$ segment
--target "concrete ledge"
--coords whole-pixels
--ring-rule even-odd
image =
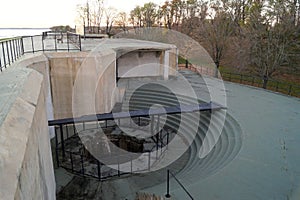
[[[1,74],[0,85],[0,89],[1,93],[0,97],[1,107],[0,130],[0,189],[0,199],[55,199],[55,184],[47,123],[46,109],[45,104],[45,96],[43,90],[43,76],[35,70],[23,68],[10,68]]]

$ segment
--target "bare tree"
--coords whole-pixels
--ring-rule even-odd
[[[142,21],[142,8],[140,6],[136,6],[130,13],[131,22],[133,25],[134,26],[142,27],[143,26]]]
[[[88,29],[90,29],[91,23],[91,16],[90,7],[89,0],[87,0],[86,3],[85,9],[86,11],[86,16]]]
[[[116,20],[115,24],[116,22],[117,26],[118,24],[120,28],[122,28],[123,31],[127,31],[126,24],[127,26],[127,21],[128,21],[126,12],[122,12],[118,13]]]
[[[105,13],[106,29],[106,35],[107,33],[110,37],[111,35],[112,26],[117,16],[117,10],[115,8],[111,7],[110,7],[106,9],[105,8]]]
[[[101,23],[104,13],[104,0],[94,0],[93,3],[93,11],[94,25],[99,27],[100,28]]]
[[[79,5],[81,4],[77,5],[77,12],[81,22],[82,22],[82,25],[84,26],[86,25],[87,17],[88,19],[87,14],[87,8],[83,5]]]
[[[248,28],[249,33],[248,36],[251,42],[250,57],[253,68],[253,72],[263,77],[263,88],[267,87],[268,80],[280,72],[281,67],[288,64],[288,52],[291,46],[291,42],[294,26],[293,21],[291,21],[289,17],[283,17],[285,12],[284,8],[281,15],[277,9],[274,13],[274,9],[265,8],[262,4],[253,10]]]
[[[217,71],[219,70],[220,64],[222,60],[228,44],[232,35],[233,35],[234,31],[234,25],[232,19],[222,12],[223,13],[218,13],[215,17],[208,22],[206,21],[200,24],[200,31],[202,39],[202,42],[205,43],[215,63],[216,67],[216,77],[217,75]]]
[[[102,8],[98,7],[101,5],[101,1],[103,4],[103,0],[87,0],[85,4],[78,5],[77,7],[77,11],[82,23],[84,27],[87,27],[88,31],[91,31],[91,25],[95,26],[98,24],[99,26],[101,22],[102,12]]]
[[[157,10],[156,9],[157,5],[151,2],[145,4],[144,5],[141,10],[142,12],[143,17],[144,21],[146,27],[152,27],[155,23],[157,14]]]

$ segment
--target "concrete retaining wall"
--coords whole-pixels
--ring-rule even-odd
[[[0,121],[0,198],[5,200],[14,199],[55,199],[55,184],[49,136],[47,122],[46,104],[44,88],[43,76],[35,70],[23,68],[10,68],[1,74],[0,85],[1,116]]]
[[[86,114],[110,112],[114,103],[114,92],[116,87],[115,68],[115,51],[110,52],[105,52],[105,54],[95,56],[84,53],[55,53],[47,54],[49,61],[49,66],[52,98],[54,115],[54,119],[70,118],[74,116],[78,117]]]

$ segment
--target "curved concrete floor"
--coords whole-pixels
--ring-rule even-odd
[[[260,89],[232,83],[225,83],[225,87],[227,92],[227,98],[228,113],[236,119],[240,126],[243,132],[243,139],[241,149],[237,156],[228,164],[215,173],[202,179],[199,171],[188,171],[188,173],[179,173],[178,177],[195,199],[235,199],[239,200],[268,199],[300,199],[300,99],[270,92]],[[188,197],[173,179],[171,182],[171,193],[172,199],[188,199]],[[165,186],[166,182],[152,187],[146,188],[142,191],[163,195],[166,193]],[[189,81],[196,83],[200,77],[192,72],[186,71],[182,73],[189,77]],[[190,181],[187,177],[199,177]]]
[[[206,158],[200,160],[197,156],[197,150],[201,144],[201,136],[197,137],[190,150],[168,168],[176,172],[176,176],[186,187],[195,199],[226,199],[230,200],[277,199],[300,199],[300,99],[270,92],[260,89],[232,83],[225,83],[227,95],[227,110],[228,116],[225,130],[215,148]],[[134,199],[136,192],[152,193],[163,196],[166,192],[166,168],[158,171],[106,181],[102,183],[92,180],[77,178],[73,181],[77,187],[70,186],[69,190],[73,192],[69,197],[76,199],[86,198],[88,193],[92,193],[89,199]],[[201,99],[209,100],[203,81],[199,75],[189,71],[180,72],[187,78]],[[183,200],[189,198],[172,178],[171,181],[171,199]],[[178,81],[170,80],[171,85],[179,86]],[[61,194],[57,199],[67,199]],[[142,99],[146,93],[137,97]]]

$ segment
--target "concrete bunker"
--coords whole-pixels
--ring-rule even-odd
[[[1,187],[0,198],[5,199],[25,198],[32,199],[55,199],[55,183],[50,144],[50,138],[53,138],[55,130],[51,129],[49,136],[47,121],[51,119],[59,119],[73,116],[72,107],[72,88],[76,78],[76,75],[82,64],[89,54],[89,52],[56,53],[40,53],[26,56],[13,64],[14,65],[1,74],[1,88],[8,92],[1,95],[1,101],[6,102],[4,111],[1,117],[1,141],[6,143],[2,145],[1,156],[1,180],[10,180],[9,182],[1,183]],[[147,63],[150,59],[155,58],[155,63],[159,64],[170,63],[173,69],[177,69],[176,52],[176,46],[155,43],[147,42],[131,40],[117,40],[108,41],[107,45],[117,47],[119,52],[123,50],[134,52],[123,55],[119,62],[119,71],[116,70],[117,54],[113,47],[108,48],[110,51],[110,57],[102,57],[103,60],[109,60],[109,66],[104,72],[103,78],[99,80],[99,87],[97,88],[96,101],[97,106],[96,111],[100,113],[110,112],[115,104],[121,99],[124,94],[122,87],[118,88],[116,82],[119,74],[124,75],[128,69],[127,61],[131,59],[131,56],[138,56],[141,63]],[[142,151],[141,141],[135,139],[122,137],[118,138],[118,145],[128,149],[131,144],[131,151]],[[11,151],[16,144],[15,137],[9,133],[14,133],[18,134],[19,148],[12,152]],[[169,72],[156,71],[153,75],[168,78]],[[173,51],[174,56],[165,56],[167,51]],[[147,75],[136,73],[135,77]],[[10,158],[12,157],[16,158],[12,164]],[[157,46],[163,46],[158,52]],[[117,88],[119,92],[111,94]],[[111,135],[112,140],[117,138]],[[4,152],[10,152],[9,155]],[[90,92],[89,88],[85,89]],[[135,43],[139,43],[137,47]],[[86,112],[90,112],[87,108]]]

